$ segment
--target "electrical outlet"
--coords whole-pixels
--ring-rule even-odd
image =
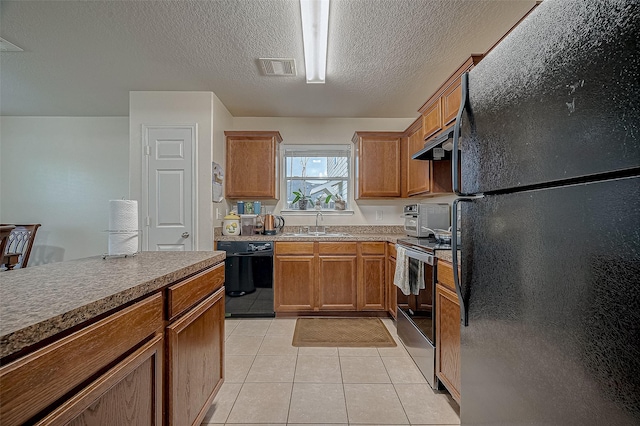
[[[377,210],[376,213],[376,221],[382,221],[383,219],[383,211]]]
[[[219,208],[216,208],[216,219],[222,219],[222,213],[221,213]]]

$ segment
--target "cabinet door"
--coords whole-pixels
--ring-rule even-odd
[[[102,426],[121,425],[162,425],[163,345],[164,341],[162,335],[158,335],[108,371],[108,372],[79,392],[36,424],[40,426],[57,424]]]
[[[225,192],[226,198],[263,198],[278,199],[278,171],[277,167],[278,155],[278,144],[281,140],[278,132],[224,132],[227,136],[226,145]]]
[[[358,152],[356,160],[357,198],[368,198],[401,197],[401,133],[395,134],[367,132],[358,132]],[[359,133],[367,133],[361,137]]]
[[[423,132],[421,128],[414,133],[408,137],[407,162],[407,195],[410,196],[427,193],[430,191],[430,161],[415,160],[411,159],[411,155],[424,148]]]
[[[385,264],[386,260],[384,255],[380,256],[368,256],[362,255],[360,259],[358,283],[358,310],[386,310],[385,299]]]
[[[357,256],[329,256],[321,255],[318,259],[319,268],[318,275],[319,302],[317,307],[321,310],[342,310],[355,311],[357,307],[356,285],[357,281]]]
[[[443,123],[443,127],[448,125],[455,120],[461,103],[461,79],[457,78],[445,91],[442,96]]]
[[[424,111],[423,116],[423,138],[428,138],[436,133],[442,129],[442,112],[441,108],[442,102],[441,98],[438,98],[435,102]]]
[[[168,425],[199,425],[202,421],[223,381],[224,343],[224,286],[166,328],[168,377],[167,378],[168,399],[167,415]]]
[[[457,294],[442,285],[438,283],[436,288],[436,370],[438,379],[443,383],[457,402],[460,403],[460,385],[461,381],[460,368],[460,309]]]
[[[274,303],[276,312],[309,311],[313,309],[315,305],[314,299],[315,279],[315,268],[314,255],[276,255],[274,259]],[[276,245],[276,251],[278,251],[278,245]]]

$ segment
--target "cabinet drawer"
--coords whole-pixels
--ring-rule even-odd
[[[0,425],[11,425],[23,423],[119,358],[144,340],[163,327],[163,302],[161,293],[157,294],[135,304],[15,361],[0,368],[0,399],[2,403],[0,410]]]
[[[388,256],[394,258],[398,257],[397,256],[397,252],[395,244],[390,243],[389,242],[387,246],[388,248]]]
[[[438,260],[437,265],[437,281],[441,284],[445,286],[454,291],[456,291],[454,282],[452,265],[450,263]]]
[[[357,242],[319,242],[319,254],[351,254],[355,255],[357,252]]]
[[[275,254],[298,254],[302,255],[304,254],[308,255],[310,254],[314,254],[314,242],[275,242]]]
[[[385,255],[385,242],[362,242],[360,244],[361,250],[361,254],[366,255]]]
[[[225,273],[224,262],[210,269],[204,271],[175,285],[171,286],[167,289],[168,303],[168,310],[167,315],[169,320],[171,320],[196,304],[210,294],[224,285],[225,277]]]

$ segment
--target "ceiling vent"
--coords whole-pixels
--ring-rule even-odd
[[[4,39],[0,38],[0,52],[21,52],[24,50],[23,49],[11,43]]]
[[[263,58],[259,58],[260,65],[265,75],[270,76],[295,76],[296,74],[295,59]]]

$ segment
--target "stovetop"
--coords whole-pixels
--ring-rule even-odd
[[[409,237],[405,238],[401,238],[397,240],[398,244],[416,249],[433,253],[437,250],[452,250],[451,245],[438,242],[435,238],[424,238]]]

